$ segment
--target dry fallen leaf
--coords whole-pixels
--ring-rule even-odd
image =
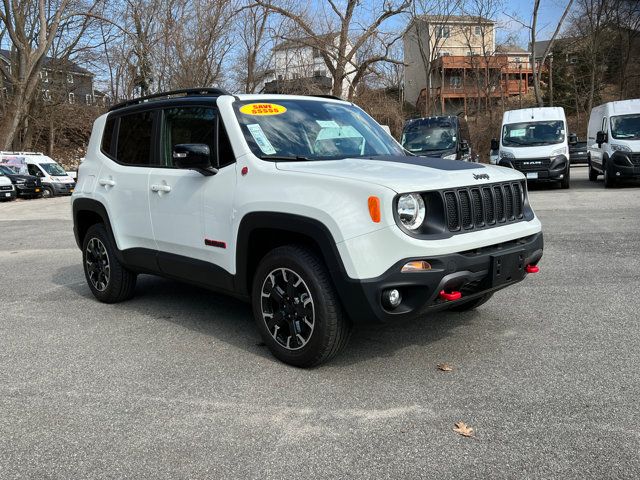
[[[458,422],[454,424],[454,426],[453,431],[464,437],[472,437],[474,434],[474,429],[463,422]]]
[[[447,363],[441,363],[437,365],[437,367],[438,369],[445,372],[449,372],[453,370],[453,367]]]

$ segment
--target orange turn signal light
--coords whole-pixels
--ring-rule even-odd
[[[368,207],[371,219],[375,223],[380,223],[381,219],[380,199],[376,196],[370,196],[368,199]]]
[[[427,271],[432,269],[432,265],[428,262],[423,260],[413,261],[407,263],[402,267],[401,272],[410,272]]]

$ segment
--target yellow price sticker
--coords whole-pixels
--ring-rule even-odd
[[[240,108],[240,112],[244,114],[257,116],[272,115],[277,115],[285,113],[287,109],[283,106],[277,104],[265,103],[254,103],[245,105]]]

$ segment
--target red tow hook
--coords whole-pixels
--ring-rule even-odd
[[[440,298],[446,301],[451,301],[460,299],[462,296],[461,292],[457,291],[445,292],[447,291],[443,290],[438,294]]]
[[[534,265],[527,265],[525,268],[526,273],[538,273],[540,270],[538,266]]]

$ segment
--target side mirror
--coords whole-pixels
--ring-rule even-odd
[[[573,145],[577,144],[578,140],[577,134],[573,133],[570,133],[568,139],[568,143],[572,145]]]
[[[213,167],[211,163],[211,155],[209,146],[205,144],[178,144],[173,147],[172,157],[175,166],[182,169],[189,169],[197,171],[205,176],[213,176],[219,171]]]
[[[598,131],[596,135],[596,142],[598,145],[598,147],[601,147],[602,144],[607,142],[607,134],[603,131]]]
[[[491,140],[491,150],[499,150],[499,144],[498,140],[494,138],[494,139]]]
[[[467,140],[461,140],[460,145],[460,149],[462,153],[469,153],[470,149],[469,144]]]

